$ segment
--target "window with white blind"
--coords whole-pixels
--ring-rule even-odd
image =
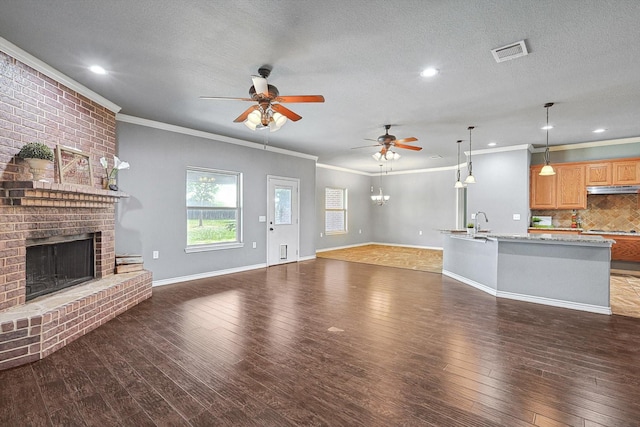
[[[325,234],[332,234],[347,233],[347,189],[326,187],[325,190]]]

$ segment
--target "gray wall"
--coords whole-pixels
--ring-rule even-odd
[[[316,170],[316,182],[317,186],[316,197],[316,243],[319,250],[360,244],[372,241],[373,229],[371,221],[370,176],[326,168],[319,166]],[[325,187],[345,188],[348,190],[347,215],[347,233],[343,234],[325,235],[324,230]]]
[[[438,230],[455,228],[456,191],[453,187],[455,182],[455,170],[440,170],[435,171],[401,174],[384,174],[382,184],[384,193],[390,195],[390,201],[384,206],[371,205],[372,215],[372,222],[374,229],[373,238],[375,242],[416,246],[441,248],[443,243],[443,236]],[[379,176],[370,177],[370,184],[377,192],[380,185],[380,180]]]
[[[146,269],[153,271],[154,280],[170,279],[262,264],[266,263],[266,224],[258,221],[260,215],[267,215],[267,175],[276,175],[300,179],[300,258],[315,256],[316,219],[315,214],[315,161],[264,150],[259,145],[256,149],[124,122],[117,122],[118,153],[121,159],[131,164],[131,169],[120,171],[117,183],[121,190],[131,195],[129,199],[122,199],[117,207],[116,236],[116,252],[143,254]],[[185,178],[187,166],[193,166],[243,172],[243,193],[244,247],[240,248],[185,254],[186,240]],[[153,261],[151,253],[159,250],[160,258]],[[253,241],[257,242],[257,249],[252,248]]]
[[[551,151],[550,156],[551,164],[560,163],[600,160],[635,157],[640,157],[640,142],[634,143],[613,145],[558,151]],[[532,155],[531,165],[544,164],[544,153],[536,153]]]
[[[490,229],[494,233],[526,233],[529,223],[529,174],[530,154],[527,148],[514,151],[492,152],[472,155],[473,172],[478,183],[468,185],[467,192],[467,219],[471,222],[471,214],[480,211],[485,211],[490,223],[484,223],[484,216],[480,218],[481,227]],[[513,214],[520,214],[520,221],[513,220]]]

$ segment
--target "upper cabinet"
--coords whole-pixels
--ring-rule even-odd
[[[586,201],[585,166],[582,164],[567,164],[565,165],[553,165],[557,175],[545,176],[539,176],[542,166],[533,166],[530,170],[530,209],[582,209],[586,208]]]
[[[538,175],[543,165],[530,166],[530,208],[539,210],[546,209],[585,209],[587,204],[586,186],[622,185],[640,185],[640,158],[593,162],[578,162],[553,165],[557,175],[545,176]]]
[[[539,173],[543,166],[534,166],[530,168],[530,209],[556,209],[556,175],[546,176],[540,176]]]
[[[640,160],[629,160],[625,161],[616,161],[612,163],[613,167],[613,177],[612,181],[613,185],[631,185],[640,184]]]
[[[556,170],[557,184],[557,209],[585,209],[587,205],[586,198],[587,194],[585,180],[585,165],[581,164],[573,165],[558,165]]]
[[[586,165],[586,186],[597,186],[612,185],[612,162],[600,162],[598,163],[591,163]]]

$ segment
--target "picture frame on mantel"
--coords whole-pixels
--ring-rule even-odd
[[[93,176],[90,157],[79,150],[69,147],[58,145],[56,147],[56,157],[60,183],[64,183],[93,186]]]

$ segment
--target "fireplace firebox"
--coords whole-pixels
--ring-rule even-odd
[[[94,233],[68,236],[58,236],[40,239],[30,239],[26,245],[26,300],[31,300],[37,297],[95,279]]]

